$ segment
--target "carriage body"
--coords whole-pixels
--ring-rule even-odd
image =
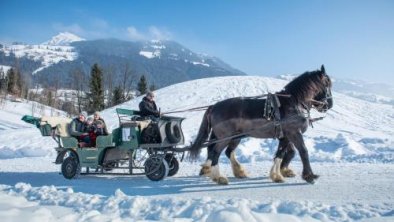
[[[63,118],[59,123],[47,121],[42,118],[37,118],[26,116],[21,119],[37,126],[43,136],[51,136],[56,141],[58,145],[55,149],[57,152],[56,164],[61,164],[61,170],[64,177],[68,179],[74,178],[81,174],[112,174],[135,175],[145,175],[150,179],[155,181],[164,179],[167,176],[171,176],[176,174],[179,168],[179,164],[178,159],[183,159],[183,153],[178,149],[174,149],[179,145],[184,145],[184,136],[181,128],[181,124],[184,119],[178,117],[164,116],[156,121],[147,120],[140,117],[139,111],[118,108],[116,110],[119,120],[119,127],[114,129],[111,134],[103,136],[97,136],[96,141],[96,146],[92,147],[81,147],[77,139],[68,135],[67,131],[68,123],[72,120]],[[153,131],[155,138],[149,139]]]

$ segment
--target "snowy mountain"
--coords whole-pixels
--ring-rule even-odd
[[[299,176],[302,169],[298,156],[290,166],[299,174],[294,178],[288,178],[284,184],[274,184],[267,177],[277,145],[277,140],[243,139],[235,154],[249,172],[249,178],[243,180],[232,177],[230,163],[223,154],[220,161],[221,171],[230,178],[230,186],[217,186],[208,179],[199,177],[198,172],[205,155],[196,163],[183,162],[177,175],[156,183],[148,180],[143,176],[128,177],[106,176],[86,176],[76,180],[65,180],[58,172],[58,166],[53,164],[55,153],[53,148],[56,144],[48,138],[43,138],[34,126],[30,126],[17,119],[24,113],[29,113],[31,106],[18,103],[7,103],[0,116],[0,125],[7,126],[0,130],[0,214],[4,219],[27,218],[61,218],[66,221],[80,220],[85,221],[171,220],[188,221],[357,221],[392,221],[394,202],[389,194],[394,192],[393,182],[394,158],[394,111],[390,105],[371,103],[334,91],[334,106],[321,121],[315,123],[313,128],[309,128],[304,137],[309,153],[314,172],[321,175],[316,185],[307,185]],[[163,112],[179,110],[208,105],[230,97],[259,95],[280,90],[288,81],[274,78],[247,76],[235,76],[200,79],[172,85],[156,91],[156,102]],[[187,144],[195,138],[204,112],[186,112],[172,115],[182,116],[186,118],[182,125]],[[118,127],[117,118],[114,107],[101,112],[110,129]],[[119,107],[136,110],[141,97],[118,106]],[[7,209],[14,209],[14,215],[7,214]],[[323,116],[318,113],[312,113],[313,117]]]
[[[40,63],[40,67],[33,66],[33,70],[29,70],[33,75],[48,67],[63,61],[72,61],[76,59],[78,55],[75,51],[74,47],[70,46],[70,43],[78,41],[82,41],[83,39],[77,36],[70,33],[61,33],[55,36],[50,40],[41,44],[36,45],[32,45],[20,43],[15,43],[11,45],[4,45],[3,48],[0,48],[0,56],[3,55],[2,62],[14,66],[16,62],[11,58],[23,58],[26,60],[20,60],[19,62],[22,70],[27,66],[23,63],[27,63],[31,60]]]
[[[70,43],[79,41],[83,41],[86,40],[74,34],[67,32],[62,32],[57,35],[51,38],[50,40],[43,43],[41,44],[43,45],[62,46],[66,46],[70,45]]]
[[[71,33],[61,33],[50,40],[38,45],[30,45],[21,43],[17,43],[0,47],[0,65],[15,66],[15,58],[19,58],[19,64],[23,72],[33,74],[35,83],[53,85],[55,79],[60,81],[61,86],[68,87],[72,84],[71,75],[76,70],[80,70],[88,76],[88,71],[94,63],[98,63],[102,67],[107,70],[111,69],[112,74],[115,82],[121,81],[121,76],[126,66],[130,67],[135,75],[145,75],[150,83],[160,87],[184,81],[206,77],[236,75],[244,75],[244,73],[234,68],[215,57],[196,53],[177,43],[172,41],[161,41],[157,40],[138,42],[134,42],[112,39],[90,40],[85,40]]]

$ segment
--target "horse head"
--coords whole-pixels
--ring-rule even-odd
[[[312,101],[313,108],[314,106],[318,112],[326,112],[333,107],[333,99],[331,91],[332,83],[330,77],[326,74],[325,69],[323,64],[322,66],[319,74],[319,78],[321,82],[319,89],[317,93],[314,97]]]

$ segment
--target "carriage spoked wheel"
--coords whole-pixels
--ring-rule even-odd
[[[71,156],[69,156],[63,160],[63,162],[61,166],[61,171],[63,175],[66,179],[72,179],[78,177],[79,174],[81,169],[78,161],[75,157]]]
[[[167,161],[162,156],[158,155],[152,155],[146,160],[145,165],[145,173],[148,178],[153,181],[159,181],[163,179],[168,175],[169,171],[169,167]]]
[[[179,168],[179,162],[176,157],[172,154],[167,154],[165,157],[165,159],[169,166],[169,171],[168,176],[173,176],[178,172]]]

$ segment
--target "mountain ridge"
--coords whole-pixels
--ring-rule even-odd
[[[120,77],[126,66],[129,66],[135,76],[145,75],[150,83],[155,85],[161,87],[184,81],[207,77],[234,75],[246,75],[245,73],[232,67],[218,58],[197,53],[174,41],[162,40],[140,41],[133,42],[114,38],[91,40],[86,40],[71,33],[60,33],[42,44],[31,45],[18,43],[13,45],[1,45],[0,50],[0,65],[14,65],[16,59],[18,59],[23,72],[30,74],[35,84],[55,85],[55,81],[60,81],[61,87],[71,87],[73,83],[72,84],[71,73],[78,69],[87,77],[91,66],[96,62],[105,69],[112,68],[115,84],[121,81]]]

